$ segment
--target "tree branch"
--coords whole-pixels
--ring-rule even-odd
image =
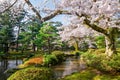
[[[42,21],[46,21],[51,19],[55,17],[56,15],[63,14],[72,14],[67,11],[63,10],[55,10],[54,12],[47,16],[43,18],[42,17]]]
[[[5,11],[0,12],[0,14],[3,13],[8,10],[12,7],[14,6],[14,4],[19,0],[15,0],[15,2],[9,6],[9,7],[4,10]]]
[[[98,26],[94,24],[90,24],[90,22],[87,18],[84,20],[84,24],[89,27],[96,31],[101,33],[107,36],[108,34],[107,35],[107,30],[103,29],[104,28],[98,27]]]
[[[27,4],[33,11],[40,20],[40,22],[42,18],[40,14],[39,13],[31,3],[29,0],[25,0],[25,1]]]
[[[33,11],[41,22],[43,22],[49,20],[59,14],[71,14],[67,11],[61,10],[56,10],[52,13],[49,15],[43,18],[42,17],[40,14],[34,7],[29,0],[25,0],[25,1],[27,4]]]
[[[79,17],[85,16],[83,17],[85,17],[84,22],[85,25],[91,28],[96,31],[101,33],[107,36],[108,35],[107,30],[104,29],[100,27],[95,24],[91,24],[89,20],[86,18],[89,18],[89,16],[85,14],[83,14],[79,15],[76,11],[76,15]],[[101,17],[96,20],[102,19],[100,18],[103,17],[102,15]]]

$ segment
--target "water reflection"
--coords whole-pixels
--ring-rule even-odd
[[[81,63],[80,58],[80,57],[75,58],[77,57],[68,57],[66,60],[66,61],[59,65],[53,67],[53,70],[55,74],[55,78],[61,78],[67,75],[69,75],[74,72],[77,72],[81,70],[86,68],[85,64]]]
[[[66,61],[59,65],[53,66],[52,69],[53,69],[55,78],[61,78],[67,75],[69,75],[74,72],[77,72],[81,70],[86,68],[85,64],[81,63],[80,58],[81,57],[77,57],[77,59],[74,55],[73,57],[68,57],[66,60]],[[15,68],[20,64],[22,64],[22,60],[16,60],[18,61],[14,60],[4,60],[0,61],[0,80],[6,80],[7,78],[10,74],[3,73],[8,69]]]
[[[5,71],[9,69],[15,68],[20,64],[22,64],[22,60],[10,60],[4,59],[6,60],[1,60],[0,63],[0,80],[6,80],[9,75],[10,74],[6,74]]]

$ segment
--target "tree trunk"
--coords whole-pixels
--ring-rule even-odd
[[[107,37],[105,38],[106,40],[106,49],[105,53],[109,56],[112,56],[112,54],[116,54],[116,49],[114,36],[113,38],[109,38]]]
[[[24,51],[24,47],[21,51],[22,54]]]
[[[20,31],[20,27],[19,25],[17,35],[16,46],[16,52],[18,52],[19,43],[18,40]]]
[[[8,43],[3,44],[5,45],[4,48],[4,53],[6,53],[7,54],[9,50],[9,48]]]
[[[116,28],[111,28],[107,31],[109,32],[108,36],[105,36],[106,45],[106,49],[105,54],[106,52],[107,56],[112,56],[112,54],[117,54],[116,47],[116,38],[118,33],[117,32]]]
[[[33,42],[32,46],[33,44],[32,49],[33,47],[33,52],[37,51],[36,50],[36,46]]]
[[[78,48],[78,41],[75,41],[74,47],[76,52],[79,51]]]
[[[50,39],[48,37],[48,51],[49,55],[51,52],[51,48]]]

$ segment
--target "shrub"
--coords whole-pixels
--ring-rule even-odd
[[[41,68],[33,67],[29,67],[31,68],[27,68],[25,69],[19,70],[10,76],[7,80],[55,80],[51,77],[54,77],[52,75],[52,71],[50,69],[46,68]]]
[[[105,51],[105,48],[100,48],[102,49],[95,49],[94,53],[97,54],[102,54],[103,53],[104,55]]]
[[[120,53],[118,54],[113,56],[112,59],[108,60],[107,59],[108,64],[112,69],[113,70],[119,72],[120,72]]]
[[[83,52],[77,51],[73,51],[72,54],[76,56],[78,56]]]
[[[57,64],[58,61],[56,56],[54,55],[50,55],[52,54],[48,55],[44,55],[44,66],[48,66]]]
[[[105,48],[105,38],[102,34],[102,36],[96,36],[95,40],[96,42],[97,47],[100,48]]]
[[[103,50],[102,51],[100,50],[96,51],[91,52],[93,53],[89,52],[86,52],[86,53],[82,55],[83,59],[86,61],[87,65],[93,67],[102,71],[105,71],[115,73],[120,71],[120,54],[114,55],[112,57],[108,57],[105,55],[106,54],[102,52]]]
[[[102,74],[98,73],[98,71],[93,69],[89,70],[88,68],[88,70],[84,70],[80,72],[74,73],[70,75],[63,77],[65,78],[59,79],[62,80],[119,80],[120,78],[120,76],[118,75],[112,76],[114,75]]]
[[[37,58],[32,58],[24,62],[24,64],[19,65],[19,68],[24,68],[29,66],[42,65],[43,63],[43,57],[37,57],[39,58],[35,57]]]
[[[93,53],[98,54],[105,53],[105,49],[103,48],[99,49],[90,49],[86,52],[89,53]]]
[[[58,63],[63,62],[61,61],[65,60],[65,54],[61,51],[54,51],[53,50],[52,55],[55,55],[58,60]]]
[[[95,75],[96,74],[91,71],[85,70],[86,71],[77,72],[79,73],[74,73],[71,75],[66,76],[65,78],[59,80],[93,80],[93,78]],[[92,73],[92,74],[91,75],[91,73]]]
[[[21,52],[11,51],[8,53],[13,54],[21,54]]]
[[[38,57],[44,56],[41,54],[35,54],[33,57],[33,58]]]
[[[34,65],[41,66],[48,66],[55,65],[62,62],[65,58],[64,53],[60,51],[54,51],[53,53],[48,55],[44,55],[44,56],[40,54],[38,54],[29,59],[28,58],[23,61],[25,61],[24,64],[19,65],[19,68],[24,68],[30,66],[36,66]],[[27,59],[28,59],[28,60],[27,61]]]

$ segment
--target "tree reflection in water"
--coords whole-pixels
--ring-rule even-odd
[[[1,60],[0,63],[0,80],[6,80],[9,76],[10,74],[4,72],[9,69],[15,68],[20,64],[22,64],[22,60],[13,60],[3,59],[5,60]]]

